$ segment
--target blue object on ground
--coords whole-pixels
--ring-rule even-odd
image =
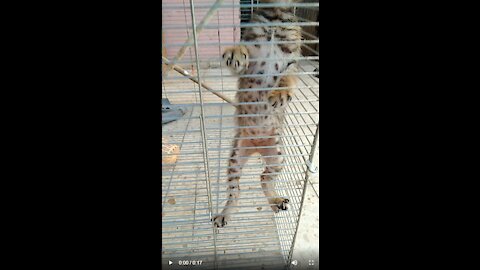
[[[185,113],[185,109],[181,108],[171,108],[171,104],[168,99],[162,99],[162,113],[161,111],[162,119],[162,125],[171,122],[175,121],[181,118]]]

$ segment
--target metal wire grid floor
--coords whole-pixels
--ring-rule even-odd
[[[171,71],[162,84],[162,94],[176,107],[186,108],[187,112],[183,118],[163,126],[163,136],[168,138],[169,143],[178,145],[181,149],[175,164],[162,164],[162,264],[166,264],[170,260],[177,264],[179,260],[202,260],[202,264],[194,268],[199,269],[255,269],[274,269],[287,268],[291,259],[292,246],[298,224],[306,176],[309,168],[308,161],[312,154],[312,147],[318,133],[318,116],[319,84],[318,79],[312,76],[317,65],[310,60],[309,56],[300,61],[299,83],[294,97],[287,110],[285,128],[282,136],[284,156],[286,160],[284,168],[275,184],[278,194],[290,199],[289,209],[276,214],[273,213],[263,193],[260,183],[260,175],[265,166],[259,156],[253,156],[245,166],[240,180],[241,192],[238,211],[226,227],[219,229],[214,229],[210,220],[211,216],[221,211],[226,201],[227,175],[228,161],[234,134],[234,107],[203,89],[200,97],[198,85],[193,83],[184,76]],[[207,68],[198,70],[201,80],[233,100],[237,87],[237,77],[233,76],[224,68]],[[196,59],[191,57],[180,61],[189,64],[197,63]],[[204,123],[201,116],[203,110]]]
[[[261,188],[259,176],[264,166],[259,156],[253,156],[245,166],[240,182],[241,190],[240,210],[232,217],[232,221],[224,228],[216,229],[216,243],[213,243],[213,233],[208,204],[208,193],[206,183],[206,171],[203,155],[204,150],[200,133],[200,104],[187,102],[187,98],[180,95],[170,96],[171,103],[189,105],[185,118],[163,126],[163,134],[169,137],[169,143],[180,145],[180,153],[175,164],[163,164],[162,189],[162,256],[173,261],[192,259],[203,260],[203,266],[207,269],[212,269],[216,258],[218,269],[238,269],[242,266],[263,265],[265,269],[278,269],[288,261],[298,219],[307,164],[313,142],[318,118],[318,80],[306,77],[301,79],[300,87],[290,105],[286,117],[286,128],[282,137],[285,149],[286,165],[275,185],[279,194],[290,199],[289,210],[274,214],[271,210]],[[220,212],[226,200],[226,174],[234,130],[233,119],[234,109],[229,103],[204,103],[207,148],[209,157],[211,192],[214,214]],[[180,89],[179,83],[164,82],[165,89]],[[205,93],[205,100],[218,101],[218,97]],[[313,71],[313,66],[301,67]],[[211,69],[204,73],[212,73]],[[190,83],[190,88],[196,87]]]

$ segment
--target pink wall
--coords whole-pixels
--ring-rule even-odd
[[[162,5],[185,5],[185,9],[181,8],[177,9],[166,8],[162,9],[162,22],[163,26],[181,26],[181,29],[162,29],[164,37],[163,44],[184,43],[188,37],[187,32],[191,35],[193,29],[186,29],[187,26],[191,26],[191,17],[189,0],[162,0]],[[224,48],[228,46],[221,45],[219,50],[219,41],[224,42],[238,42],[240,38],[240,28],[235,29],[230,28],[204,29],[198,34],[198,42],[215,42],[215,45],[203,45],[199,44],[199,56],[201,60],[206,61],[215,59],[221,57]],[[240,12],[239,8],[219,8],[211,18],[207,25],[211,26],[240,24]],[[198,25],[210,8],[194,8],[196,24]],[[172,59],[177,53],[181,46],[166,47],[167,54],[167,58]],[[194,45],[187,50],[183,59],[195,59]],[[216,0],[194,0],[194,5],[203,5],[207,4],[212,5]],[[238,0],[225,0],[224,4],[238,3]]]

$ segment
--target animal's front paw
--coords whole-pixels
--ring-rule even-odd
[[[271,92],[268,98],[269,104],[275,108],[286,106],[288,102],[292,100],[292,96],[290,91],[288,90],[276,90]]]
[[[227,225],[227,217],[223,215],[215,215],[211,220],[217,228],[221,228]]]
[[[272,200],[272,204],[273,204],[271,207],[274,212],[277,213],[280,211],[278,210],[287,210],[288,208],[289,199],[285,198],[276,198]]]
[[[241,46],[239,46],[235,47],[227,48],[224,53],[222,57],[226,64],[229,69],[235,74],[242,74],[248,67],[248,51],[245,47]]]

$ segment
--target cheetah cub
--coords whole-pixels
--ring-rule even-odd
[[[239,90],[236,94],[236,99],[241,104],[236,107],[236,121],[238,126],[234,140],[228,168],[228,195],[226,204],[222,212],[212,218],[215,227],[224,227],[237,209],[240,192],[239,182],[242,169],[250,156],[255,153],[260,153],[266,165],[260,177],[262,189],[274,213],[288,209],[289,200],[279,196],[275,190],[274,183],[283,168],[282,143],[280,138],[284,119],[284,111],[291,100],[296,84],[296,76],[288,74],[296,72],[297,66],[295,59],[301,56],[301,28],[291,23],[296,22],[292,7],[271,7],[267,8],[257,8],[252,15],[250,23],[290,23],[277,26],[246,27],[242,41],[257,42],[250,45],[227,48],[223,55],[224,62],[234,75],[262,75],[249,77],[241,76],[238,81]],[[289,3],[293,0],[260,0],[259,3]]]

